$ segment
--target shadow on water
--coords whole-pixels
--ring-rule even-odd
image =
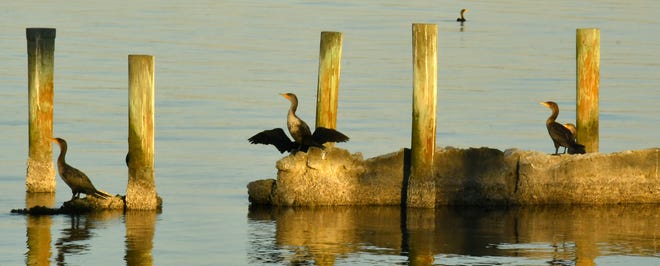
[[[594,264],[597,258],[603,256],[632,255],[636,257],[652,259],[657,256],[659,248],[658,231],[660,205],[618,205],[614,206],[542,206],[489,209],[454,207],[440,207],[436,209],[407,209],[404,214],[399,206],[361,207],[265,207],[251,206],[248,214],[249,262],[259,264],[272,263],[332,265],[338,262],[350,262],[352,257],[364,258],[373,255],[374,263],[426,265],[431,264],[466,264],[471,265],[498,264],[553,265]]]
[[[98,234],[93,233],[99,224],[123,218],[126,226],[126,232],[125,241],[126,247],[124,259],[127,265],[153,265],[152,251],[156,220],[158,213],[154,211],[137,211],[110,210],[94,212],[83,215],[64,215],[68,225],[61,229],[54,244],[56,254],[53,259],[59,265],[66,265],[69,257],[85,255],[91,248],[91,239]],[[51,250],[53,217],[49,215],[41,215],[37,216],[27,215],[27,242],[26,265],[49,265],[54,252]],[[26,207],[41,206],[53,207],[55,203],[55,193],[28,193],[26,197]]]

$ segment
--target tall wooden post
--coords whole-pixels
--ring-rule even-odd
[[[586,152],[590,153],[599,151],[599,78],[600,56],[600,31],[596,28],[589,28],[585,29],[577,29],[576,34],[576,99],[576,108],[577,142],[586,146]]]
[[[55,192],[56,187],[55,178],[55,170],[52,155],[52,146],[53,112],[53,98],[54,90],[53,83],[54,61],[54,45],[56,30],[52,28],[26,28],[28,59],[28,87],[29,109],[29,155],[27,163],[26,192]]]
[[[321,32],[318,77],[317,95],[316,118],[316,127],[322,127],[334,129],[336,128],[339,83],[340,77],[340,65],[342,49],[342,33],[338,32]]]
[[[126,206],[128,209],[155,210],[157,207],[157,198],[154,174],[154,91],[155,84],[154,65],[154,57],[150,55],[128,55],[129,67],[129,129],[128,136],[129,156],[130,160],[128,160],[129,172],[128,182],[126,196]]]
[[[412,207],[425,207],[430,208],[435,207],[435,186],[433,170],[436,134],[437,81],[437,24],[413,24],[412,30],[413,60],[413,103],[412,120],[411,175],[409,179],[407,206]]]

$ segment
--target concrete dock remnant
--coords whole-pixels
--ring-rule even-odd
[[[436,159],[434,163],[435,205],[530,205],[553,204],[607,204],[660,203],[660,148],[625,151],[606,154],[596,153],[581,155],[563,155],[555,156],[539,152],[514,149],[503,151],[486,147],[462,149],[447,147],[436,149]],[[278,170],[277,178],[251,182],[248,186],[249,201],[253,204],[284,206],[355,205],[400,205],[404,182],[405,149],[364,160],[360,153],[352,154],[344,149],[332,147],[326,150],[326,158],[322,159],[321,150],[311,149],[309,153],[298,153],[284,157],[275,164]]]

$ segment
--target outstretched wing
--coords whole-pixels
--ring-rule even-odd
[[[253,144],[273,145],[277,148],[280,153],[289,152],[297,147],[296,146],[295,143],[289,139],[289,138],[281,128],[276,128],[269,130],[265,130],[249,138],[248,141]]]
[[[314,132],[312,136],[315,141],[321,144],[323,144],[327,142],[345,142],[349,140],[349,137],[340,132],[336,130],[322,127],[317,127]]]

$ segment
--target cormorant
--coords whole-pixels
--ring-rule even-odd
[[[463,22],[467,21],[464,16],[464,12],[465,13],[469,10],[467,9],[461,9],[460,13],[460,17],[455,20],[458,22]]]
[[[291,136],[293,141],[289,138],[281,128],[276,128],[269,130],[265,130],[249,138],[248,141],[253,144],[259,144],[274,145],[280,153],[289,152],[295,153],[297,151],[307,152],[309,147],[317,147],[324,150],[326,148],[322,145],[327,142],[344,142],[349,140],[349,137],[336,130],[322,127],[317,127],[313,133],[311,131],[308,125],[295,114],[298,104],[298,100],[295,94],[291,93],[280,94],[291,102],[287,117],[287,127]]]
[[[555,121],[558,116],[559,110],[558,106],[555,102],[549,101],[544,102],[539,103],[545,106],[552,110],[552,114],[546,121],[546,125],[548,132],[550,136],[553,141],[556,150],[554,154],[558,154],[558,149],[560,146],[565,147],[564,152],[565,154],[568,148],[569,154],[582,154],[586,153],[584,145],[578,144],[575,140],[575,135],[565,126]]]
[[[54,142],[58,143],[60,149],[60,153],[57,161],[58,171],[61,178],[71,189],[73,194],[71,199],[78,198],[80,193],[95,196],[101,198],[106,198],[111,197],[111,195],[96,189],[87,176],[81,171],[67,164],[65,160],[67,149],[67,142],[61,138],[53,138]]]

